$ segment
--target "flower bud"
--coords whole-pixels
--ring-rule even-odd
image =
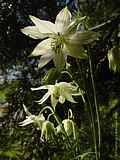
[[[44,139],[44,137],[46,141],[47,140],[53,137],[55,132],[54,125],[54,124],[49,121],[47,121],[47,120],[42,123],[41,135],[41,139]]]

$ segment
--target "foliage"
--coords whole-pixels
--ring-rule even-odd
[[[2,80],[4,76],[0,76],[2,83],[0,87],[0,118],[0,157],[11,159],[35,160],[39,159],[44,160],[67,160],[78,159],[92,160],[107,159],[111,160],[120,158],[119,152],[120,146],[119,140],[120,136],[119,124],[119,107],[120,101],[119,68],[120,64],[119,55],[120,46],[119,41],[120,24],[119,1],[99,1],[88,0],[71,1],[67,2],[71,12],[66,7],[59,12],[60,8],[56,6],[56,1],[52,0],[51,2],[45,1],[14,1],[1,1],[1,13],[0,22],[5,29],[0,29],[1,46],[0,51],[1,58],[0,65],[0,73],[5,75],[4,83]],[[6,76],[11,72],[17,72],[14,81],[10,81]],[[49,37],[38,44],[40,38],[44,38]],[[30,37],[24,36],[19,30],[24,27],[21,31]],[[6,115],[6,101],[7,103],[8,112]],[[48,93],[44,93],[44,89],[48,89]],[[57,28],[53,22],[57,22],[58,28]],[[28,56],[31,52],[34,57]],[[29,20],[28,15],[33,15]],[[52,29],[52,33],[47,32]],[[46,31],[45,25],[48,27]],[[62,28],[66,29],[61,31]],[[39,64],[39,70],[37,67]],[[56,14],[57,17],[55,21]]]

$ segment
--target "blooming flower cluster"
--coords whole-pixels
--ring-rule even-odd
[[[38,101],[36,101],[40,104],[42,104],[44,102],[51,96],[51,104],[54,109],[59,101],[62,105],[65,101],[66,100],[70,101],[68,102],[76,103],[76,102],[73,98],[72,96],[76,96],[81,95],[82,97],[83,92],[82,90],[78,90],[78,87],[74,85],[70,84],[72,83],[62,82],[58,82],[60,83],[56,83],[55,85],[49,85],[41,86],[37,88],[30,88],[35,91],[35,90],[39,90],[46,89],[49,91]]]
[[[41,56],[40,59],[38,67],[41,68],[51,61],[53,59],[55,65],[58,70],[62,70],[65,65],[67,58],[68,55],[77,58],[83,59],[87,58],[87,54],[85,53],[83,49],[83,45],[87,44],[99,37],[98,36],[97,32],[89,31],[82,32],[80,31],[76,31],[76,26],[77,28],[76,21],[71,19],[72,18],[71,14],[67,8],[66,6],[65,8],[60,11],[56,17],[55,23],[49,22],[50,21],[40,20],[40,19],[33,16],[29,16],[32,21],[35,25],[33,26],[29,26],[22,29],[21,30],[24,34],[32,38],[37,39],[45,39],[39,43],[35,48],[31,54],[30,56]],[[83,19],[82,17],[81,20]]]

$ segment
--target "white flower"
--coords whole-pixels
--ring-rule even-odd
[[[53,123],[47,120],[43,122],[41,130],[41,140],[45,141],[44,140],[44,139],[47,140],[53,138],[54,134],[55,134],[55,130],[54,125]]]
[[[40,19],[33,16],[29,16],[32,21],[35,25],[36,26],[29,26],[22,29],[21,30],[24,34],[32,38],[36,39],[40,39],[47,38],[38,44],[33,51],[31,55],[32,56],[41,56],[38,67],[41,68],[48,63],[53,59],[54,63],[57,68],[61,70],[64,66],[66,61],[67,55],[77,58],[83,58],[81,59],[87,58],[87,56],[83,50],[83,45],[87,43],[89,43],[89,39],[93,41],[94,40],[99,36],[94,32],[93,31],[81,32],[76,32],[76,34],[77,35],[73,36],[75,32],[74,26],[76,26],[77,28],[76,22],[71,20],[71,14],[67,8],[66,6],[65,8],[61,10],[58,14],[56,18],[55,23],[49,22],[50,21],[40,20]],[[84,17],[80,20],[82,21],[82,20]],[[76,36],[77,40],[75,38]],[[73,31],[74,29],[74,33]],[[93,36],[94,34],[94,38]]]
[[[44,116],[42,115],[44,114],[41,114],[37,116],[31,114],[27,109],[25,105],[23,105],[25,111],[27,115],[25,120],[19,123],[20,126],[24,126],[28,125],[32,123],[34,123],[38,125],[39,129],[41,129],[42,124],[45,120]]]
[[[77,88],[77,86],[75,86],[70,83],[64,82],[59,82],[61,83],[57,83],[54,85],[47,85],[36,88],[30,88],[33,90],[37,90],[46,89],[49,91],[38,101],[36,101],[40,104],[42,104],[44,102],[51,96],[51,104],[54,109],[59,101],[62,105],[65,101],[66,100],[67,100],[73,103],[77,103],[73,98],[72,96],[76,96],[81,95],[81,97],[83,93],[81,92],[83,91],[78,91]]]
[[[119,46],[113,46],[113,48],[108,51],[108,56],[107,54],[109,62],[109,66],[110,70],[113,70],[115,72],[120,72],[120,50]]]
[[[75,135],[75,124],[72,120],[68,119],[64,119],[62,122],[64,129],[68,137],[69,136],[74,136],[74,140],[76,136]],[[59,133],[63,133],[63,129],[62,129],[61,125],[58,125],[56,128],[56,132]]]

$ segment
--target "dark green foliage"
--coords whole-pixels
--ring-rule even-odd
[[[27,15],[33,15],[42,19],[53,21],[58,12],[61,8],[56,6],[56,1],[38,0],[31,1],[27,0],[0,0],[0,106],[3,106],[7,101],[8,103],[9,113],[0,119],[0,159],[12,159],[35,160],[69,160],[80,159],[83,153],[89,153],[84,159],[87,160],[94,160],[96,156],[92,153],[94,150],[94,145],[93,143],[90,125],[90,115],[87,106],[91,102],[94,114],[95,108],[93,96],[93,92],[91,83],[91,77],[89,67],[89,63],[84,60],[78,61],[69,57],[68,60],[71,66],[68,69],[72,76],[71,78],[67,73],[60,74],[55,68],[49,69],[49,68],[53,67],[53,63],[49,64],[41,70],[37,69],[39,57],[35,58],[28,58],[28,56],[36,45],[37,45],[39,41],[28,38],[21,33],[20,29],[28,25],[32,25]],[[101,138],[101,160],[118,160],[120,155],[115,155],[115,145],[116,141],[115,136],[116,133],[115,128],[116,121],[114,114],[118,112],[118,125],[117,138],[118,152],[120,149],[120,108],[120,74],[109,70],[109,63],[107,57],[108,50],[110,50],[115,45],[120,46],[120,37],[118,36],[120,21],[120,0],[112,1],[79,0],[79,2],[74,2],[76,9],[80,9],[78,15],[88,16],[87,22],[85,28],[89,28],[93,31],[97,31],[101,34],[99,40],[89,46],[89,52],[92,62],[93,74],[95,82],[96,94],[99,109],[101,130],[102,135]],[[77,142],[71,138],[71,146],[68,148],[68,141],[62,139],[61,135],[54,137],[56,138],[47,142],[42,142],[40,138],[41,134],[39,130],[35,129],[33,125],[21,128],[18,123],[26,118],[23,108],[23,104],[25,104],[31,113],[37,115],[40,111],[42,107],[35,102],[43,92],[32,92],[30,88],[33,87],[37,87],[42,84],[54,84],[56,80],[69,82],[75,80],[78,84],[80,88],[88,90],[85,94],[86,106],[80,98],[76,98],[77,104],[71,104],[67,102],[63,105],[59,104],[56,110],[62,120],[67,118],[68,109],[72,109],[74,115],[74,119],[77,125],[79,132]],[[70,1],[69,6],[74,16],[76,12]],[[47,110],[44,114],[46,118],[49,113]],[[50,105],[50,100],[46,104]],[[115,103],[116,98],[119,102]],[[87,45],[84,49],[88,49]]]

